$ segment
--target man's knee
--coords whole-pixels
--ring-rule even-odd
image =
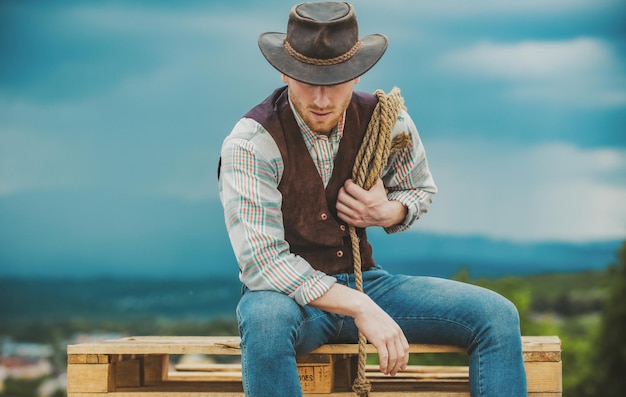
[[[517,308],[514,303],[505,297],[501,296],[498,309],[498,314],[502,319],[510,324],[519,325],[519,313]]]
[[[495,297],[490,300],[490,304],[484,309],[488,310],[484,313],[489,319],[487,323],[490,324],[488,328],[500,338],[519,338],[520,330],[520,318],[518,310],[514,303],[505,297],[494,292]]]
[[[301,308],[293,299],[281,293],[269,291],[248,291],[242,297],[237,308],[237,315],[240,327],[249,328],[256,332],[260,332],[264,329],[291,324],[297,321],[301,314]]]

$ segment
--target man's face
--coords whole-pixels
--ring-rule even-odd
[[[296,110],[310,129],[317,133],[328,135],[337,124],[342,116],[350,101],[353,93],[354,85],[358,82],[358,78],[345,83],[329,86],[315,86],[300,82],[282,74],[282,81],[288,84],[289,92],[289,96]]]

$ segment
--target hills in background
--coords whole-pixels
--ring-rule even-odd
[[[397,272],[448,277],[456,272],[462,267],[467,269],[473,277],[497,277],[509,275],[528,275],[546,273],[563,273],[603,269],[615,261],[616,253],[622,241],[613,241],[578,244],[562,242],[520,243],[477,237],[447,236],[415,232],[386,235],[376,230],[371,236],[373,244],[378,248],[375,252],[379,262]]]
[[[120,277],[174,278],[216,277],[237,280],[237,266],[224,228],[221,204],[216,200],[193,201],[139,196],[116,196],[97,193],[37,192],[0,197],[0,277],[46,277],[59,278]],[[621,240],[584,243],[556,242],[536,242],[520,243],[473,236],[438,235],[419,231],[419,221],[414,230],[388,235],[380,229],[371,229],[370,236],[377,261],[384,267],[395,272],[449,277],[463,267],[467,268],[472,276],[494,276],[603,269],[613,261]]]

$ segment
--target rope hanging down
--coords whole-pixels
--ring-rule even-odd
[[[369,190],[381,176],[392,148],[391,135],[399,113],[405,106],[398,87],[394,87],[388,95],[377,89],[375,93],[379,101],[370,120],[361,146],[357,155],[352,173],[352,178],[354,182],[365,190]],[[367,341],[365,336],[359,331],[359,347],[357,376],[353,384],[353,390],[358,396],[367,397],[371,389],[371,384],[366,377],[366,347]],[[349,231],[352,247],[355,281],[357,290],[363,293],[363,281],[361,267],[361,260],[359,239],[354,226],[350,226]],[[394,139],[393,146],[403,145]],[[404,144],[410,144],[410,140],[404,139]],[[405,138],[407,134],[401,134]]]

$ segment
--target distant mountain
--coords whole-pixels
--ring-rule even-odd
[[[120,196],[98,193],[40,192],[0,197],[0,276],[41,277],[136,277],[164,278],[223,277],[236,279],[238,270],[225,230],[221,206],[217,200],[192,202],[151,196]],[[448,277],[464,265],[473,276],[493,276],[602,269],[612,262],[622,241],[610,241],[595,243],[517,243],[472,236],[466,237],[440,235],[411,231],[389,235],[378,229],[372,229],[370,235],[376,260],[384,267],[395,272]]]
[[[455,273],[462,267],[468,268],[472,276],[489,276],[522,275],[557,272],[575,272],[583,270],[596,270],[605,268],[615,260],[617,251],[622,242],[621,240],[587,243],[546,242],[542,243],[519,243],[473,236],[468,237],[439,235],[410,231],[389,235],[379,230],[371,230],[370,237],[374,246],[374,255],[383,266],[397,272],[412,274],[424,274],[447,277]]]

